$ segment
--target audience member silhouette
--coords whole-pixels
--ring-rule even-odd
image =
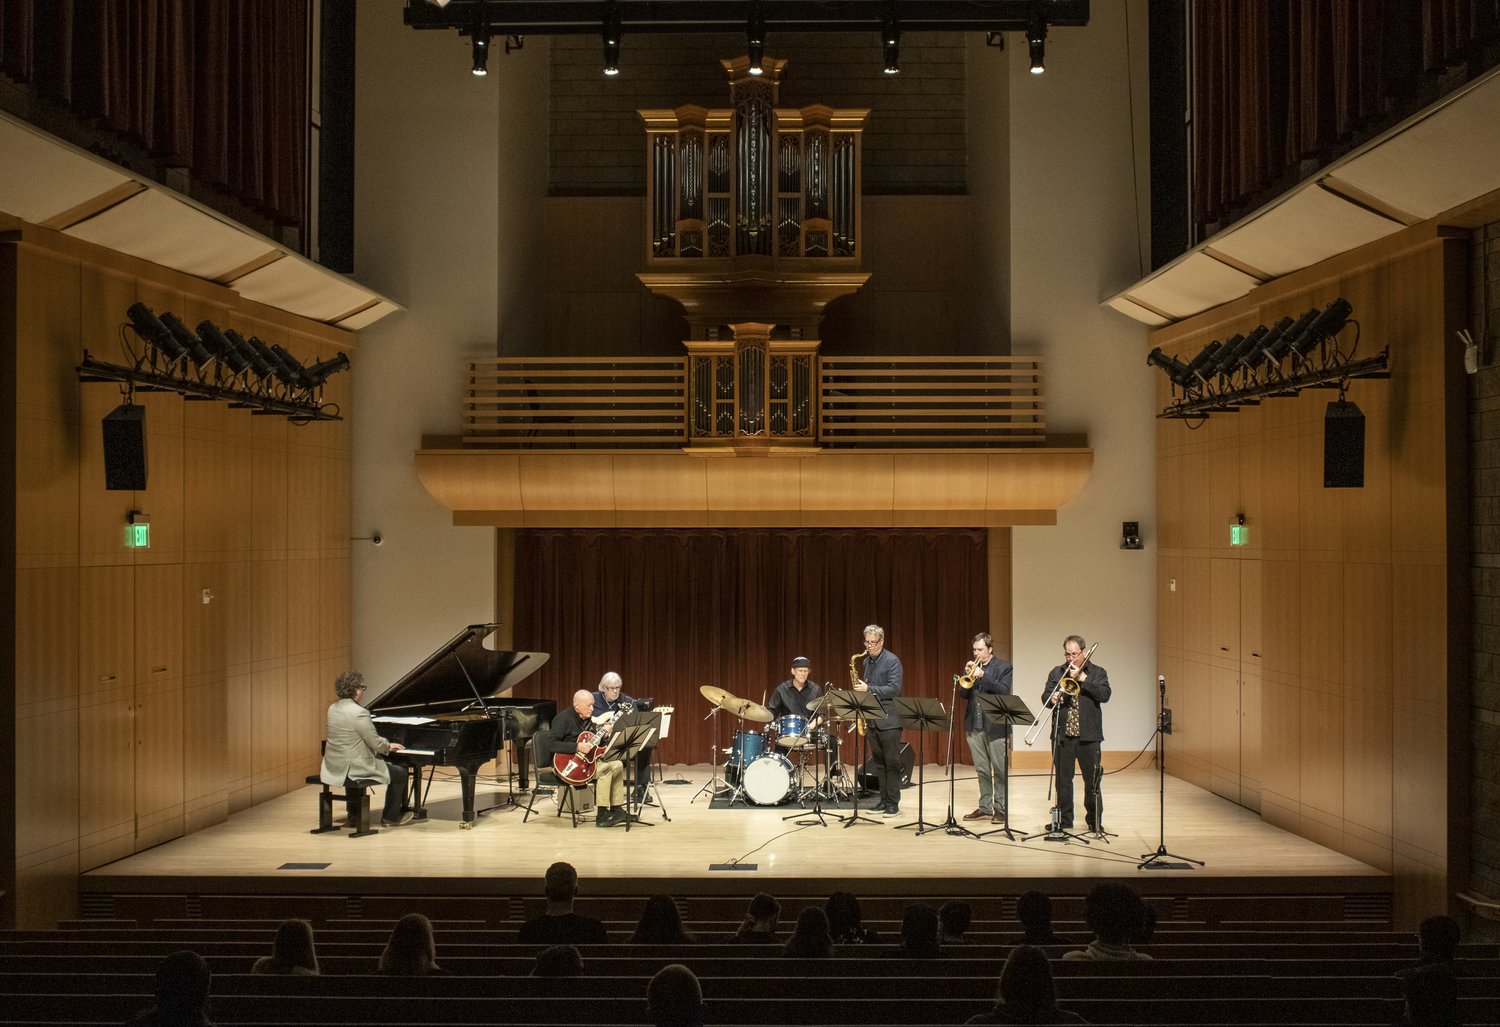
[[[897,953],[897,957],[929,959],[938,957],[940,953],[940,921],[937,911],[927,904],[912,904],[904,907],[901,933],[901,939]]]
[[[1130,941],[1139,936],[1142,927],[1144,904],[1134,890],[1122,883],[1105,882],[1094,886],[1085,898],[1085,921],[1094,933],[1094,939],[1085,949],[1069,951],[1061,957],[1066,960],[1125,961],[1151,960],[1152,956],[1136,951]]]
[[[559,861],[549,867],[544,876],[545,913],[523,924],[518,933],[519,943],[552,945],[563,944],[585,945],[607,943],[607,932],[600,920],[573,912],[573,903],[578,890],[578,873],[571,864]]]
[[[850,892],[838,891],[829,895],[824,907],[829,922],[831,934],[836,944],[860,943],[869,944],[878,940],[876,933],[863,927],[861,909],[858,898]]]
[[[424,914],[412,913],[404,916],[396,923],[389,940],[379,959],[376,973],[388,976],[439,976],[447,973],[437,963],[435,957],[435,942],[431,923]]]
[[[1007,958],[999,979],[997,1003],[989,1012],[970,1018],[968,1024],[1083,1024],[1088,1022],[1076,1014],[1058,1008],[1054,982],[1046,954],[1037,946],[1021,945],[1014,949]]]
[[[674,963],[663,967],[649,982],[647,993],[648,1016],[655,1027],[703,1027],[706,1011],[698,978],[688,967]]]
[[[575,945],[554,945],[542,950],[537,956],[530,976],[537,978],[561,978],[582,977],[584,971],[582,957]]]
[[[967,901],[951,900],[940,906],[938,912],[941,930],[940,939],[941,944],[968,944],[967,933],[972,922],[973,907]]]
[[[782,955],[793,958],[826,959],[832,956],[833,941],[827,916],[823,909],[816,907],[806,907],[800,911],[793,933],[783,947]]]
[[[126,1022],[135,1027],[179,1027],[183,1025],[212,1025],[207,1015],[207,1008],[211,973],[206,961],[196,953],[185,949],[169,954],[156,970],[155,985],[156,1006]]]
[[[736,941],[751,943],[774,943],[779,941],[776,931],[780,910],[780,903],[773,897],[763,892],[757,894],[750,900],[745,917],[735,932]]]
[[[1456,974],[1440,964],[1429,964],[1414,969],[1401,979],[1404,1001],[1402,1025],[1406,1027],[1458,1027],[1461,1022],[1458,1015],[1458,988]]]
[[[1457,959],[1457,952],[1461,939],[1461,928],[1457,921],[1445,915],[1435,915],[1424,919],[1418,927],[1419,955],[1418,967],[1401,970],[1396,976],[1404,978],[1419,968],[1429,966],[1439,966],[1458,976],[1460,971]]]
[[[657,893],[647,899],[630,942],[638,944],[667,945],[691,944],[696,941],[683,927],[680,912],[674,900],[669,896]]]
[[[258,958],[251,968],[251,974],[276,975],[315,976],[320,972],[315,950],[313,928],[307,920],[289,919],[279,925],[274,938],[272,955]]]
[[[1073,939],[1058,935],[1053,931],[1051,899],[1045,894],[1035,890],[1028,890],[1018,897],[1015,914],[1023,929],[1023,942],[1030,945],[1071,944]]]

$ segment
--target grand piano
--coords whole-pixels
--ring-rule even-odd
[[[495,758],[508,739],[523,790],[528,787],[527,745],[538,731],[547,728],[556,714],[555,700],[503,696],[547,662],[550,654],[490,649],[483,644],[499,626],[494,623],[468,626],[367,704],[379,734],[407,748],[387,758],[408,766],[412,772],[409,804],[418,819],[426,819],[424,773],[430,783],[433,766],[453,766],[459,771],[463,803],[461,829],[471,829],[475,820],[475,777],[479,768]]]

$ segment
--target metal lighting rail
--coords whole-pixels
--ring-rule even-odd
[[[1182,419],[1224,412],[1236,412],[1240,405],[1252,405],[1266,398],[1294,395],[1304,388],[1339,387],[1346,381],[1358,378],[1390,378],[1387,348],[1375,356],[1354,362],[1321,368],[1296,375],[1192,400],[1186,398],[1167,407],[1157,417],[1164,419]]]
[[[147,391],[173,392],[183,396],[226,401],[232,405],[250,408],[254,414],[273,414],[285,416],[294,421],[327,421],[342,420],[341,416],[324,411],[321,403],[311,397],[303,402],[176,377],[136,367],[127,367],[94,360],[86,350],[83,360],[77,369],[80,382],[111,382],[122,383]]]
[[[450,29],[470,36],[476,27],[487,28],[492,35],[540,35],[599,34],[605,5],[571,0],[454,0],[441,7],[426,0],[407,0],[403,14],[404,24],[415,29]],[[1082,27],[1089,23],[1090,0],[1000,0],[964,2],[923,1],[895,5],[902,31],[1025,31],[1039,9],[1050,26]],[[621,26],[625,34],[744,32],[750,4],[707,0],[616,0]],[[885,0],[762,0],[760,7],[766,29],[786,32],[879,31],[891,8]]]

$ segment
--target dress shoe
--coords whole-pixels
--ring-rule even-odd
[[[990,811],[977,808],[962,818],[964,821],[973,821],[987,819],[993,815]]]
[[[606,807],[601,807],[597,809],[595,822],[597,827],[601,828],[605,828],[613,826],[618,822],[616,810]]]
[[[1007,819],[1005,811],[996,811],[991,818],[991,823],[995,825],[1005,825]]]
[[[382,818],[381,826],[389,828],[406,825],[414,819],[414,812],[409,810],[402,813],[394,820]]]
[[[882,815],[888,818],[892,818],[900,815],[899,807],[895,805],[889,805],[884,808]]]

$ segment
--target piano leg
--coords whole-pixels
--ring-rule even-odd
[[[460,828],[464,830],[472,829],[476,819],[475,805],[476,777],[475,768],[459,765],[463,808],[462,817]]]
[[[412,811],[414,820],[418,821],[427,820],[428,814],[424,802],[426,791],[423,784],[423,777],[424,765],[419,763],[411,763],[410,767],[409,782],[409,791],[405,801],[405,808]],[[432,771],[431,766],[426,766],[429,782]]]

